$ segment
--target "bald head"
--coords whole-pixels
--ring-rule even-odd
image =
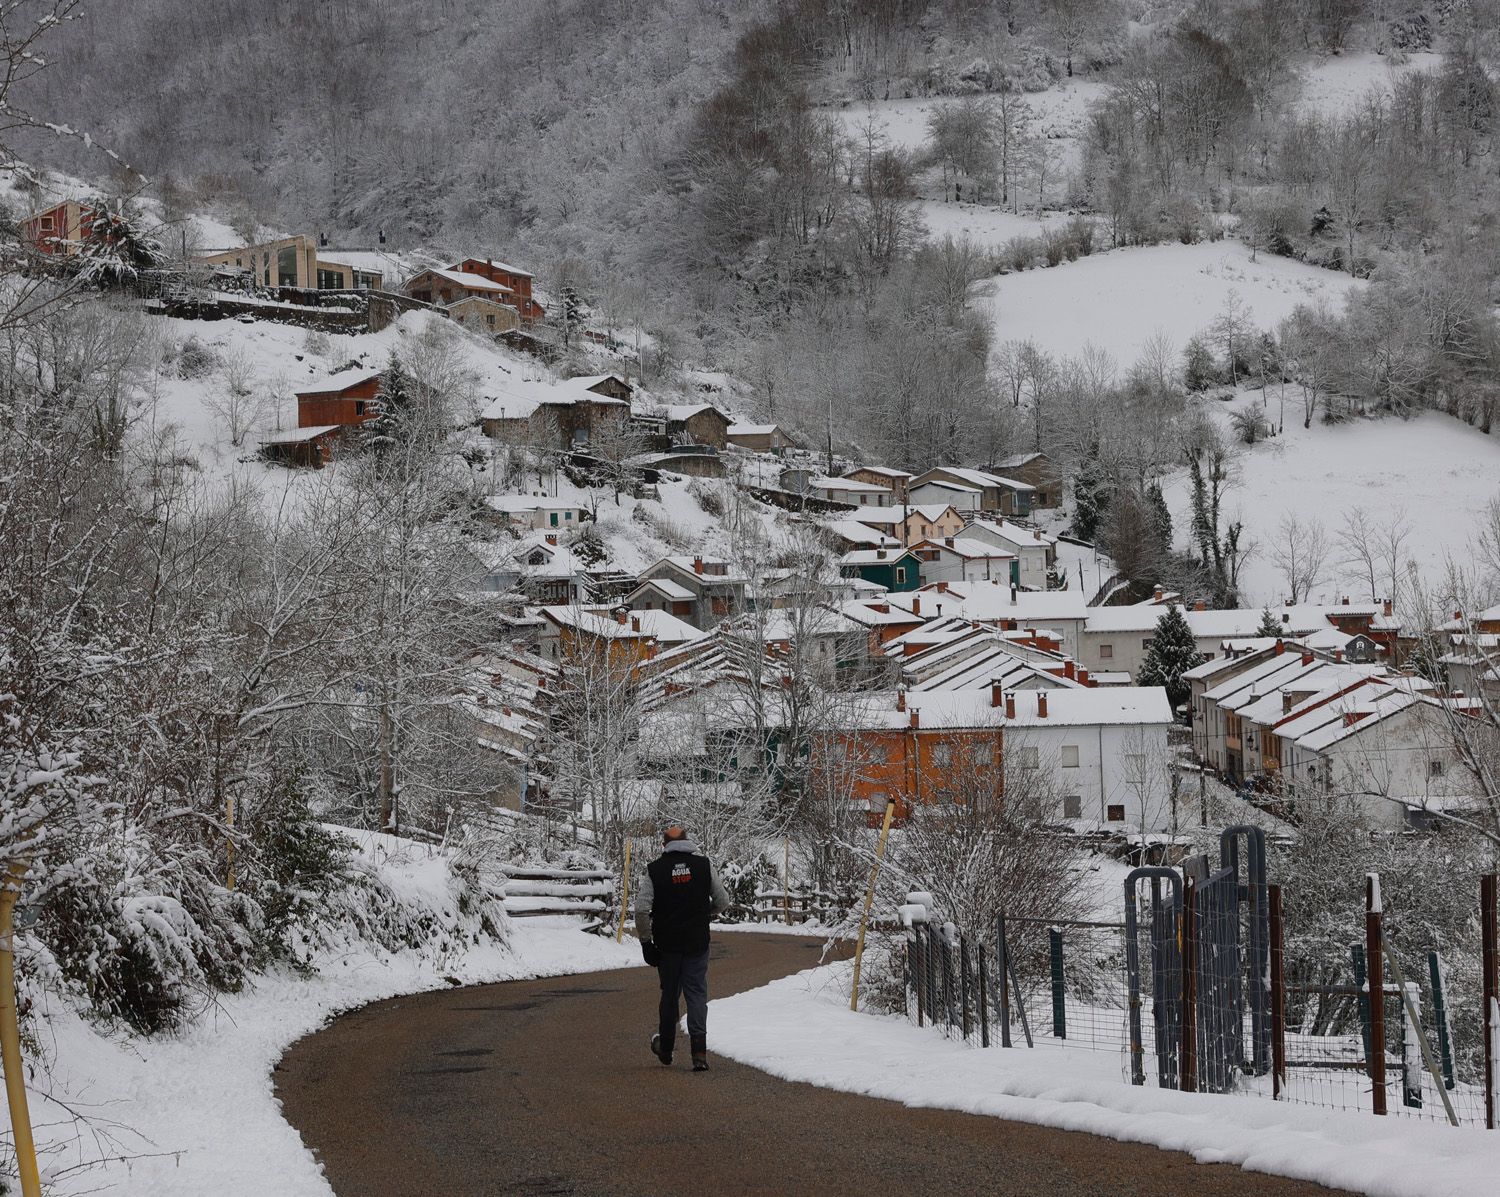
[[[662,836],[663,844],[669,844],[675,841],[685,840],[687,836],[685,829],[679,825],[674,824],[664,829]]]

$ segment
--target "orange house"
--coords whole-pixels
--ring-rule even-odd
[[[1003,756],[1002,695],[998,684],[987,690],[912,693],[897,690],[893,707],[870,707],[855,714],[849,727],[830,730],[816,750],[815,766],[827,787],[847,788],[854,805],[864,809],[873,825],[882,818],[887,801],[895,800],[897,821],[905,821],[919,805],[976,800],[1003,794]]]
[[[468,258],[452,266],[450,270],[478,275],[509,289],[510,293],[497,301],[517,309],[523,323],[533,323],[541,320],[545,315],[545,307],[533,297],[533,276],[528,272],[507,264],[489,259]]]
[[[377,410],[376,400],[383,374],[379,369],[347,372],[332,376],[316,389],[296,392],[299,428],[339,425],[356,425],[373,418]]]

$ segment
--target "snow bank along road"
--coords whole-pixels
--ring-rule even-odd
[[[646,1051],[655,1008],[655,972],[634,969],[473,987],[392,999],[355,1011],[294,1045],[277,1069],[277,1089],[285,1114],[322,1161],[338,1197],[450,1197],[642,1195],[839,1194],[964,1197],[969,1194],[1160,1197],[1171,1194],[1277,1197],[1330,1193],[1319,1186],[1195,1162],[1183,1154],[1081,1134],[942,1110],[922,1109],[787,1082],[716,1056],[709,1074],[691,1074],[684,1056],[668,1071]],[[789,936],[720,935],[712,947],[711,992],[723,997],[815,964],[821,944]]]

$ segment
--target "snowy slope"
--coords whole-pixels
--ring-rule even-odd
[[[1030,339],[1055,356],[1076,355],[1090,342],[1110,353],[1122,368],[1135,361],[1145,341],[1163,331],[1179,351],[1191,336],[1210,324],[1232,295],[1237,295],[1260,327],[1271,327],[1300,304],[1324,299],[1336,306],[1354,281],[1345,275],[1262,252],[1252,263],[1250,250],[1240,242],[1227,240],[1193,245],[1177,244],[1115,250],[1054,267],[1004,275],[994,280],[988,305],[994,319],[996,342]]]
[[[579,920],[558,917],[522,920],[512,925],[506,945],[487,941],[454,957],[380,952],[360,942],[337,945],[316,957],[317,976],[305,977],[284,973],[262,976],[246,992],[221,996],[198,1022],[175,1036],[150,1038],[106,1034],[54,997],[43,995],[40,1033],[51,1064],[32,1084],[32,1113],[52,1197],[103,1191],[159,1197],[332,1197],[319,1164],[282,1116],[272,1088],[271,1070],[288,1045],[340,1012],[393,995],[444,987],[450,977],[467,984],[640,965],[635,945],[581,933]],[[439,850],[353,831],[363,857],[402,902],[452,914],[448,874]],[[87,1119],[88,1126],[75,1125],[70,1110]]]
[[[1410,53],[1402,63],[1393,62],[1390,57],[1366,51],[1331,57],[1310,67],[1303,72],[1301,90],[1297,102],[1298,111],[1335,117],[1348,116],[1373,93],[1389,95],[1393,81],[1402,74],[1411,71],[1434,72],[1441,66],[1441,55],[1433,52]]]
[[[1500,441],[1438,412],[1425,412],[1408,421],[1393,418],[1326,425],[1317,420],[1304,431],[1295,387],[1288,387],[1285,434],[1243,450],[1237,461],[1237,482],[1229,493],[1225,513],[1244,520],[1249,538],[1259,545],[1241,573],[1245,602],[1250,605],[1281,601],[1285,589],[1267,545],[1285,511],[1320,522],[1333,544],[1320,595],[1330,599],[1344,593],[1367,598],[1337,567],[1339,530],[1347,511],[1365,512],[1376,524],[1402,510],[1411,529],[1404,550],[1426,579],[1438,580],[1446,560],[1471,558],[1472,516],[1500,491]],[[1163,488],[1183,548],[1190,494],[1185,472],[1178,472]],[[1278,415],[1278,390],[1272,387],[1268,405],[1272,419]],[[1216,416],[1227,423],[1229,405],[1211,404]],[[1239,395],[1233,407],[1254,402],[1258,395]]]

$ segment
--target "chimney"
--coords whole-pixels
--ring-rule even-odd
[[[383,245],[386,243],[386,237],[382,228],[378,232],[378,244]]]
[[[943,605],[939,602],[936,606],[936,613],[937,617],[941,618],[943,610]]]
[[[1071,658],[1064,661],[1064,677],[1069,680],[1076,680],[1076,664]]]
[[[546,679],[545,675],[538,676],[537,685],[538,690],[546,690]]]
[[[945,545],[948,547],[954,547],[955,541],[955,537],[949,536],[944,538]]]
[[[1338,663],[1342,663],[1344,658],[1343,649],[1336,649],[1334,652],[1334,660]]]
[[[1383,614],[1387,617],[1393,616],[1393,601],[1389,598],[1383,599]]]
[[[1353,727],[1360,717],[1358,712],[1352,711],[1346,711],[1343,716],[1343,727]]]
[[[545,537],[545,542],[549,545],[556,546],[558,543],[558,537],[554,534],[547,534]]]
[[[704,564],[702,556],[695,556],[693,560],[693,566],[695,574],[702,576],[704,570]]]
[[[912,729],[916,729],[920,726],[919,711],[914,709],[910,712],[909,725]]]
[[[948,589],[948,585],[947,581],[938,581],[935,588],[941,593],[946,593]]]
[[[1047,701],[1047,693],[1044,689],[1037,692],[1037,712],[1038,718],[1048,718]]]
[[[641,631],[641,624],[638,616],[633,615],[630,617],[631,631],[638,633]]]
[[[1013,693],[1004,695],[1004,700],[1005,714],[1007,719],[1015,719],[1015,698]]]
[[[1199,612],[1206,611],[1206,602],[1201,599],[1195,601],[1193,610]]]
[[[1010,600],[1012,605],[1015,605],[1018,600],[1018,588],[1017,584],[1013,582],[1010,586]]]
[[[1003,697],[1003,689],[1002,684],[998,681],[992,679],[991,686],[991,707],[997,707],[1001,705]]]
[[[627,613],[625,608],[619,608],[614,611],[614,617],[616,622],[623,626],[626,622],[626,615]]]
[[[1085,668],[1080,667],[1077,671],[1077,680],[1084,686],[1090,686],[1094,683],[1090,682],[1089,671]]]
[[[896,690],[896,710],[903,713],[906,709],[906,691],[904,687],[901,687]]]
[[[1165,593],[1163,587],[1159,584],[1155,584],[1153,591],[1153,602],[1160,603],[1163,601]]]
[[[1345,595],[1341,597],[1341,604],[1345,606],[1350,605],[1350,600],[1349,596]]]
[[[1290,613],[1284,611],[1282,615],[1282,621],[1283,625],[1290,625]]]
[[[1462,621],[1462,610],[1455,610],[1453,617],[1454,621]]]
[[[1283,641],[1278,638],[1275,645],[1274,655],[1282,655],[1285,650],[1285,645]]]
[[[1301,656],[1301,666],[1306,667],[1310,666],[1313,662],[1313,654],[1309,651],[1304,650]]]
[[[1288,714],[1294,704],[1292,694],[1287,691],[1283,691],[1282,696],[1282,710],[1283,714]]]
[[[911,610],[912,615],[916,616],[920,616],[920,596],[913,595]]]
[[[656,657],[659,647],[657,640],[653,637],[647,639],[645,647],[646,655],[648,659],[652,659]]]

